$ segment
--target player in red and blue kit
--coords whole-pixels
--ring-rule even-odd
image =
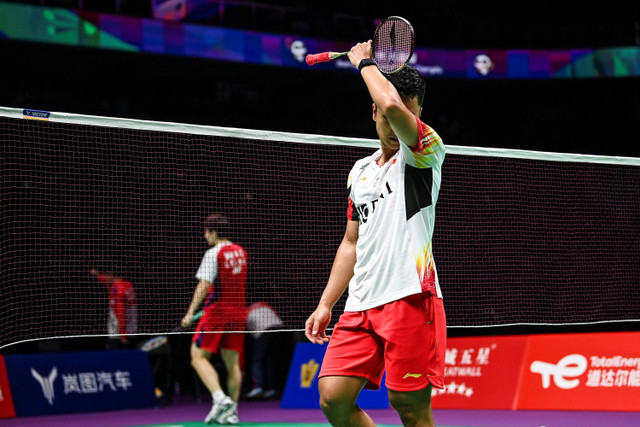
[[[202,304],[204,313],[196,328],[191,348],[191,363],[200,378],[212,395],[213,404],[211,410],[205,419],[205,423],[238,424],[237,405],[240,394],[242,379],[241,361],[243,356],[244,342],[244,334],[230,331],[241,331],[245,329],[246,321],[246,298],[247,254],[241,246],[227,239],[230,225],[228,219],[218,214],[213,214],[205,219],[205,238],[210,248],[205,254],[196,275],[198,283],[188,310],[181,323],[184,327],[190,325],[197,309]],[[218,349],[227,371],[227,396],[222,389],[218,374],[209,359],[212,354],[218,353]]]
[[[107,272],[102,273],[92,268],[90,272],[99,282],[105,285],[109,293],[109,315],[107,329],[110,339],[108,348],[115,348],[132,347],[134,344],[128,334],[135,334],[137,331],[137,301],[134,289],[131,282]]]

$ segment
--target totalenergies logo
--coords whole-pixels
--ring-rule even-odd
[[[627,357],[623,355],[605,356],[592,356],[586,357],[580,354],[571,354],[562,358],[555,364],[537,360],[531,363],[530,371],[541,375],[543,389],[548,389],[552,381],[560,389],[572,389],[580,386],[580,376],[584,375],[584,386],[591,388],[606,388],[621,387],[640,388],[640,357]]]
[[[547,389],[550,387],[551,379],[558,388],[563,389],[571,389],[577,387],[581,381],[577,377],[583,375],[587,369],[588,363],[587,358],[580,354],[570,354],[559,360],[556,364],[540,361],[533,361],[530,366],[530,371],[541,375],[542,383],[542,388]]]

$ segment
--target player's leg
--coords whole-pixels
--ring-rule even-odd
[[[191,354],[191,364],[207,389],[209,390],[212,395],[222,390],[220,383],[219,376],[217,372],[211,363],[210,360],[211,353],[198,347],[196,343],[192,343],[190,352]]]
[[[356,403],[359,394],[369,380],[360,377],[338,376],[326,376],[319,379],[320,406],[328,420],[333,427],[344,427],[376,426],[371,419]]]
[[[259,336],[252,338],[251,367],[253,382],[252,390],[248,394],[246,398],[253,399],[262,397],[265,387],[265,375],[267,374],[266,370],[265,361],[267,357],[268,344],[269,340],[269,334],[264,333]]]
[[[238,404],[242,383],[242,374],[241,359],[243,356],[245,335],[238,333],[224,333],[220,343],[220,354],[226,369],[227,375],[227,391],[231,401],[231,404],[225,413],[221,414],[218,420],[221,424],[227,424],[234,425],[239,423],[238,410]]]
[[[192,343],[190,351],[192,366],[205,386],[213,396],[217,393],[223,393],[220,382],[219,375],[210,361],[211,354],[218,353],[223,334],[215,333],[204,333],[208,330],[218,330],[216,322],[217,318],[210,313],[205,312],[198,322],[195,332],[192,338]]]
[[[386,383],[391,405],[400,415],[404,426],[431,427],[435,426],[431,408],[431,391],[433,386],[440,388],[444,387],[444,366],[446,339],[446,321],[442,300],[433,295],[427,293],[412,295],[385,305],[377,309],[370,310],[369,315],[377,333],[385,340],[385,351]]]
[[[263,334],[267,336],[266,354],[264,360],[264,371],[263,383],[264,389],[263,398],[268,399],[274,398],[277,394],[277,390],[278,366],[276,362],[277,358],[276,357],[279,353],[278,345],[283,345],[283,343],[278,343],[278,333],[270,333],[268,334]]]
[[[389,388],[388,392],[391,406],[397,411],[405,427],[435,427],[435,423],[433,417],[431,405],[431,394],[432,386],[430,385],[423,390],[402,392],[390,390]]]
[[[224,393],[221,386],[219,376],[209,359],[212,353],[217,350],[220,334],[201,334],[199,338],[194,339],[191,348],[191,364],[204,384],[211,393],[212,397],[212,405],[211,409],[205,418],[205,423],[220,423],[227,418],[230,413],[235,410],[234,401]],[[206,335],[206,337],[201,336]]]
[[[359,394],[364,387],[373,388],[379,387],[383,374],[384,366],[383,343],[370,329],[370,323],[367,318],[367,312],[346,312],[341,315],[339,320],[335,326],[325,354],[319,376],[320,405],[325,415],[333,426],[371,426],[375,425],[369,417],[356,403]]]
[[[237,403],[239,399],[242,382],[242,372],[239,360],[240,356],[238,351],[221,348],[220,354],[227,371],[227,392],[233,401]]]

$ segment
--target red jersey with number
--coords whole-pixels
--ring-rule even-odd
[[[217,317],[223,316],[232,321],[245,323],[246,307],[247,254],[242,246],[228,241],[224,241],[206,251],[196,275],[196,279],[208,281],[211,285],[202,307],[205,312],[216,313]]]
[[[137,333],[137,301],[133,285],[128,281],[124,279],[118,278],[111,283],[107,280],[107,276],[102,274],[98,274],[97,279],[107,287],[109,292],[109,307],[108,332],[112,336],[119,335]]]

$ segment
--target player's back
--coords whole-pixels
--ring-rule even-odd
[[[231,242],[220,248],[217,257],[219,271],[217,284],[220,291],[220,296],[218,301],[223,304],[246,307],[247,256],[246,251],[239,245]]]

